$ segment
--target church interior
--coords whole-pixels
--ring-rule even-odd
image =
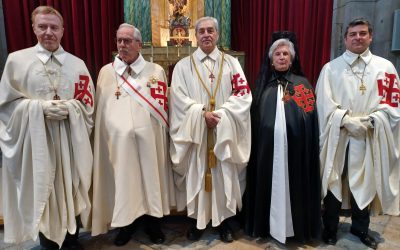
[[[362,16],[367,17],[374,26],[374,39],[370,47],[374,53],[387,59],[400,71],[400,0],[363,0],[359,1],[345,0],[266,0],[82,0],[30,0],[26,1],[2,0],[0,4],[0,76],[2,72],[9,53],[36,45],[37,40],[32,30],[30,13],[39,5],[49,5],[60,11],[64,19],[64,33],[61,43],[64,49],[80,58],[86,63],[95,85],[100,68],[112,61],[117,52],[115,37],[118,26],[125,22],[133,25],[141,31],[143,41],[141,53],[146,60],[161,65],[166,73],[170,85],[172,72],[176,63],[183,58],[192,54],[197,48],[194,25],[196,20],[204,16],[214,16],[219,21],[219,34],[218,49],[238,59],[243,69],[250,87],[254,88],[262,64],[270,44],[272,33],[278,31],[293,31],[297,37],[299,55],[303,71],[314,88],[320,72],[325,64],[344,52],[343,32],[349,20]],[[355,237],[347,233],[351,223],[351,218],[341,215],[339,233],[341,238],[336,247],[330,247],[319,241],[303,244],[289,241],[286,246],[272,239],[253,239],[247,236],[235,225],[237,241],[227,244],[220,241],[216,232],[210,231],[198,242],[188,242],[185,237],[186,222],[183,215],[175,212],[173,216],[164,219],[167,242],[163,245],[156,245],[146,240],[141,231],[136,234],[128,245],[122,248],[117,248],[112,245],[112,240],[117,232],[113,231],[105,235],[92,238],[89,232],[83,232],[79,235],[86,249],[325,249],[365,249],[364,245]],[[400,218],[386,215],[371,218],[371,230],[380,242],[379,249],[400,249]],[[40,249],[38,241],[28,241],[17,246],[3,243],[3,229],[0,225],[0,249]],[[0,198],[0,217],[2,212]]]

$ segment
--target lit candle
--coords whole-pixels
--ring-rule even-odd
[[[153,62],[153,56],[150,56],[150,62],[154,63]]]
[[[154,62],[152,61],[153,59],[153,45],[151,45],[151,62]]]

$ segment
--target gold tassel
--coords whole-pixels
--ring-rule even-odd
[[[207,192],[211,192],[212,190],[212,177],[211,170],[212,169],[208,168],[205,178],[205,191]]]
[[[209,149],[208,152],[208,165],[206,174],[205,179],[205,191],[207,192],[211,192],[212,188],[212,177],[211,168],[216,167],[216,157],[213,151],[213,149]]]
[[[217,163],[215,153],[214,155],[213,149],[209,149],[208,154],[208,168],[212,168],[216,167]]]

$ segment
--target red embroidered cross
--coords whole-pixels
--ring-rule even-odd
[[[300,84],[294,87],[295,93],[292,97],[296,104],[306,112],[310,112],[314,110],[315,98],[313,92],[309,89],[305,88],[303,84]]]
[[[239,73],[238,73],[234,75],[233,74],[233,78],[231,82],[233,91],[232,92],[234,96],[242,96],[251,92],[249,87],[246,81],[241,77]]]
[[[154,83],[150,89],[150,94],[164,109],[166,112],[168,109],[168,100],[166,94],[167,90],[167,86],[164,82],[160,81],[157,81],[157,86],[154,86],[153,88]]]
[[[397,81],[396,76],[395,74],[385,73],[385,78],[384,80],[380,79],[377,80],[378,86],[378,90],[379,96],[383,97],[382,98],[380,102],[380,104],[387,104],[393,107],[398,107],[400,95],[399,87],[399,83]]]
[[[79,75],[79,82],[75,83],[75,86],[74,99],[82,101],[85,105],[89,105],[89,106],[93,107],[93,97],[91,92],[91,88],[89,84],[90,83],[89,76],[85,75]]]

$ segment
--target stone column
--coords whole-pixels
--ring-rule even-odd
[[[370,48],[373,54],[383,57],[391,61],[397,68],[399,71],[399,63],[400,53],[394,53],[391,51],[391,47],[393,32],[394,12],[396,9],[400,9],[400,0],[393,0],[389,1],[385,0],[360,0],[356,1],[352,0],[335,0],[333,8],[332,27],[331,54],[331,59],[338,57],[345,51],[344,38],[343,38],[347,24],[356,17],[365,17],[372,24],[374,29],[373,34],[373,40]]]

